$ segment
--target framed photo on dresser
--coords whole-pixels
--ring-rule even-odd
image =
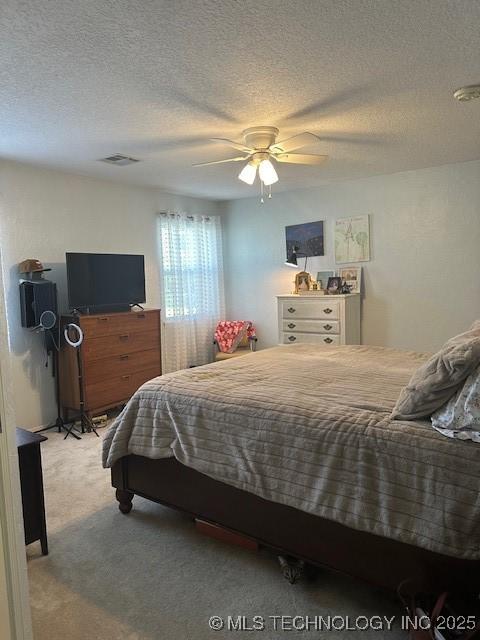
[[[298,293],[312,290],[312,282],[311,277],[309,273],[305,271],[300,271],[302,272],[297,273],[295,277],[295,293]]]
[[[321,271],[317,272],[317,274],[316,278],[319,288],[323,290],[326,290],[328,285],[328,279],[336,275],[334,270],[324,270],[326,271]]]
[[[341,278],[337,276],[333,276],[328,279],[327,290],[328,294],[339,294],[342,286],[342,282]]]
[[[355,266],[353,267],[345,267],[338,269],[337,273],[341,280],[350,286],[351,293],[361,293],[361,288],[362,266],[357,267]]]

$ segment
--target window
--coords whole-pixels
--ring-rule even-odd
[[[213,332],[217,321],[223,318],[224,305],[222,243],[220,218],[216,216],[190,216],[174,213],[160,214],[159,231],[159,238],[162,269],[162,291],[166,341],[165,349],[168,355],[168,371],[196,364],[202,364],[211,360]]]

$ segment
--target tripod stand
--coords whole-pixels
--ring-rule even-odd
[[[86,432],[89,433],[93,432],[98,438],[99,435],[92,420],[85,410],[84,390],[83,381],[83,371],[82,360],[79,347],[79,344],[74,347],[76,350],[77,366],[79,397],[79,415],[73,419],[71,426],[66,431],[65,440],[70,434],[79,439],[79,437],[73,430],[75,426],[75,422],[79,417],[82,434]]]
[[[57,345],[54,345],[50,352],[52,355],[52,375],[55,379],[55,391],[57,410],[57,416],[55,422],[34,432],[39,433],[55,428],[57,428],[58,434],[65,430],[68,436],[70,434],[77,439],[81,439],[77,434],[73,432],[74,423],[70,427],[66,427],[71,421],[66,422],[62,416],[60,402],[60,387],[58,363],[59,357]],[[47,354],[48,352],[48,346],[47,348]]]

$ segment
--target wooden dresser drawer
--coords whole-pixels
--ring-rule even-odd
[[[291,333],[283,332],[281,336],[281,342],[284,344],[303,343],[331,345],[340,345],[340,335],[324,335],[309,333]]]
[[[112,376],[100,382],[93,384],[87,384],[85,388],[85,400],[88,407],[91,410],[112,405],[119,404],[129,399],[138,388],[145,382],[161,374],[158,366],[135,373]]]
[[[132,395],[144,382],[161,374],[161,339],[160,320],[161,314],[159,309],[150,309],[145,311],[86,315],[78,317],[72,314],[67,314],[61,317],[62,336],[64,327],[71,322],[80,324],[84,332],[84,339],[79,349],[75,349],[62,339],[59,357],[59,387],[60,402],[65,413],[72,411],[79,412],[82,408],[91,416],[101,413],[108,409],[127,402]],[[82,366],[82,377],[78,373],[78,356]]]
[[[156,330],[143,332],[129,332],[126,330],[120,334],[91,338],[83,343],[83,355],[85,364],[95,360],[128,354],[140,351],[144,351],[156,348],[159,349],[160,334],[158,327]]]
[[[84,333],[85,338],[94,338],[118,334],[133,333],[159,330],[159,312],[156,310],[133,312],[101,315],[83,316],[80,319],[80,325]]]
[[[318,320],[307,320],[294,318],[296,319],[283,319],[282,324],[283,331],[288,332],[305,332],[325,334],[340,334],[340,321]]]
[[[93,360],[91,359],[86,360],[84,364],[84,376],[89,384],[95,384],[107,380],[111,377],[139,372],[139,371],[157,368],[158,372],[157,375],[161,374],[160,352],[158,348],[145,351],[140,351],[132,353],[124,353],[110,357]]]
[[[338,319],[340,316],[339,312],[340,306],[338,302],[329,300],[324,302],[318,301],[302,301],[291,299],[293,300],[285,300],[281,302],[281,306],[282,318],[287,319],[292,318],[315,319]]]
[[[361,344],[360,328],[360,294],[316,295],[291,295],[277,295],[277,303],[279,343],[283,344],[308,343],[327,346],[332,345]]]

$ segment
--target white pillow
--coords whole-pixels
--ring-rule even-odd
[[[465,440],[469,439],[480,444],[480,365],[473,372],[466,380],[464,384],[446,404],[432,414],[431,419],[433,427],[445,436]]]

